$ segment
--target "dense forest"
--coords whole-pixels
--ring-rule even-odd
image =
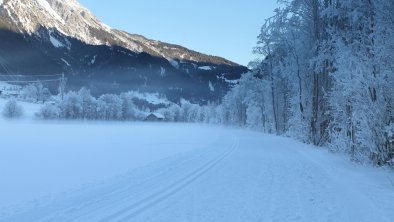
[[[224,111],[234,107],[236,111],[228,111],[229,118],[235,125],[259,128],[266,132],[290,136],[320,146],[327,146],[333,151],[347,152],[355,162],[370,162],[377,165],[389,165],[394,163],[394,115],[393,111],[394,87],[394,14],[394,0],[294,0],[292,1],[279,1],[283,6],[275,10],[275,15],[267,20],[261,30],[258,45],[254,51],[264,59],[250,63],[254,70],[242,78],[239,84],[223,100]]]

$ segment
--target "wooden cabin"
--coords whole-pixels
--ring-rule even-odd
[[[150,113],[150,114],[146,116],[145,121],[150,122],[160,122],[165,120],[165,119],[164,115],[163,115],[159,113]]]

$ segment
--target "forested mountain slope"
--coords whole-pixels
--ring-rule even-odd
[[[230,86],[227,80],[238,80],[242,73],[246,72],[247,68],[222,58],[208,55],[193,51],[181,46],[148,39],[139,35],[135,35],[111,28],[99,21],[90,11],[83,7],[75,0],[62,1],[54,0],[5,0],[0,5],[0,74],[11,75],[47,75],[64,73],[68,80],[68,88],[74,90],[86,85],[96,96],[105,93],[118,93],[133,90],[138,90],[144,92],[158,92],[168,96],[172,101],[178,101],[181,97],[200,103],[217,100],[225,94]],[[56,91],[57,86],[52,86],[52,91]],[[6,81],[11,79],[1,78]]]

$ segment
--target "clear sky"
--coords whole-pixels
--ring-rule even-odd
[[[89,9],[103,22],[113,28],[121,29],[130,33],[143,35],[148,38],[181,45],[191,49],[207,54],[221,56],[243,65],[247,65],[255,57],[251,51],[256,44],[260,29],[266,18],[271,17],[276,6],[276,0],[113,0],[109,1],[87,0],[79,0],[80,3]]]

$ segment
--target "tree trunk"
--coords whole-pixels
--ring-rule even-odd
[[[319,132],[319,122],[318,124],[319,114],[320,89],[319,83],[320,79],[319,78],[319,74],[316,69],[314,69],[313,74],[313,85],[312,108],[311,131],[311,139],[313,144],[318,145],[320,139],[318,139],[320,133]],[[312,11],[314,27],[314,39],[316,46],[320,45],[319,44],[320,40],[319,9],[319,4],[318,0],[313,0],[312,3]],[[317,56],[319,52],[319,48],[318,47],[316,47],[315,55]]]
[[[274,80],[273,73],[273,69],[272,56],[269,48],[269,57],[270,73],[271,85],[271,89],[272,103],[273,113],[275,129],[275,133],[278,134],[278,124],[277,111],[276,106],[275,91]]]

